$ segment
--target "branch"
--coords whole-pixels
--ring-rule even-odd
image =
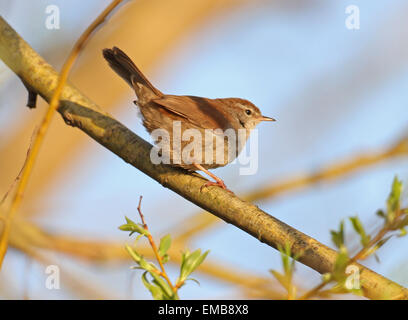
[[[112,70],[108,68],[100,68],[105,61],[94,58],[99,57],[101,48],[114,41],[118,44],[122,43],[127,52],[132,54],[147,75],[167,53],[170,49],[175,47],[186,36],[212,23],[212,18],[234,10],[246,4],[250,0],[194,0],[194,5],[186,5],[186,0],[169,0],[163,1],[141,0],[133,1],[127,0],[122,10],[118,10],[105,31],[98,31],[98,35],[86,43],[86,50],[82,51],[77,67],[72,70],[69,76],[71,80],[86,85],[86,96],[91,97],[97,97],[99,101],[103,101],[103,109],[111,113],[122,107],[116,102],[131,94],[127,86],[117,77],[112,77]],[[54,151],[35,164],[36,178],[30,180],[30,192],[26,194],[24,202],[29,203],[31,207],[38,205],[47,197],[49,188],[58,178],[60,172],[66,170],[66,166],[70,164],[82,155],[86,149],[85,145],[89,140],[84,134],[66,134],[66,125],[61,121],[55,121],[52,135],[47,135],[47,147]],[[10,182],[14,179],[17,165],[16,161],[21,155],[20,151],[26,149],[27,139],[32,133],[32,122],[39,122],[44,112],[40,110],[31,112],[29,117],[19,117],[18,124],[5,136],[1,136],[0,153],[9,155],[1,158],[0,175],[0,193],[8,189]],[[67,53],[65,49],[57,44],[51,44],[48,54],[53,56],[57,60],[63,62]],[[0,65],[0,86],[14,74],[8,71],[6,66]],[[20,107],[25,101],[18,96],[7,104],[12,108]],[[109,82],[109,90],[100,90]],[[162,21],[166,21],[166,28],[162,29]],[[129,30],[133,31],[129,42]],[[90,74],[97,74],[97,77],[89,77]],[[44,35],[52,33],[57,31],[48,31]],[[173,17],[169,20],[169,11]],[[42,100],[38,105],[43,106]],[[69,147],[70,153],[66,152]]]
[[[183,197],[227,222],[231,223],[265,243],[275,248],[279,245],[283,247],[288,241],[292,246],[292,253],[297,254],[303,253],[299,261],[319,272],[324,273],[332,271],[336,260],[337,252],[320,243],[314,239],[289,226],[261,210],[256,206],[241,199],[220,188],[212,188],[200,193],[200,188],[206,180],[199,175],[162,165],[155,165],[150,162],[150,155],[151,145],[132,132],[108,114],[104,112],[72,86],[66,85],[61,94],[61,102],[58,111],[66,123],[78,128],[102,145],[120,157],[125,161]],[[22,79],[46,100],[50,101],[58,79],[58,75],[0,16],[0,58]],[[362,266],[358,266],[364,269],[361,273],[361,281],[366,297],[373,299],[380,299],[386,296],[391,297],[408,298],[408,291],[401,286]]]
[[[61,72],[58,78],[57,85],[50,101],[49,106],[39,128],[36,132],[32,146],[30,146],[28,154],[21,173],[21,179],[19,179],[14,197],[9,210],[6,214],[3,231],[1,235],[0,244],[0,269],[7,250],[8,241],[12,220],[15,214],[18,210],[22,201],[24,194],[35,160],[39,153],[43,141],[55,112],[59,104],[60,96],[62,90],[66,82],[70,70],[85,43],[98,26],[102,24],[110,13],[123,1],[121,0],[114,0],[106,8],[90,25],[81,36],[75,44],[62,68]],[[28,89],[29,97],[27,106],[34,108],[37,96],[36,91],[27,83],[22,78],[24,86]]]
[[[122,242],[114,241],[98,241],[82,239],[68,236],[50,233],[29,222],[19,219],[13,227],[13,231],[10,236],[10,245],[24,253],[30,253],[38,250],[43,253],[43,249],[62,254],[87,262],[96,263],[122,263],[130,260],[129,254],[125,249]],[[283,299],[282,294],[278,293],[277,287],[273,282],[271,277],[264,277],[241,270],[227,263],[220,261],[212,261],[206,259],[197,271],[203,274],[223,282],[240,287],[247,292],[256,293],[260,296],[276,299]],[[181,261],[181,257],[180,252],[185,248],[185,244],[175,241],[169,250],[169,254],[172,258],[169,263],[180,265]],[[138,251],[145,257],[150,258],[154,258],[151,248],[144,246],[139,246]]]
[[[148,232],[149,232],[146,236],[154,253],[156,259],[159,264],[161,272],[158,274],[164,278],[177,297],[178,300],[178,296],[177,294],[178,288],[172,284],[172,283],[166,271],[164,266],[163,259],[160,255],[156,244],[152,236],[149,231],[148,226],[145,221],[144,216],[141,209],[142,196],[140,196],[139,200],[139,204],[137,208],[139,214],[143,225],[143,228]]]
[[[301,190],[319,183],[328,183],[339,179],[363,169],[400,157],[408,157],[408,135],[405,133],[390,145],[391,146],[379,151],[373,152],[366,152],[360,153],[352,157],[325,165],[320,170],[310,173],[299,174],[292,177],[282,179],[267,185],[261,186],[241,196],[244,200],[253,202],[254,201],[270,200],[282,195]],[[183,229],[179,234],[177,240],[184,241],[207,230],[220,221],[213,216],[207,215],[203,215],[204,210],[183,221]]]

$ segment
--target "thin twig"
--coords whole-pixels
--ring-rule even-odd
[[[375,236],[371,238],[367,245],[365,246],[348,261],[348,266],[360,260],[367,259],[369,250],[373,248],[381,239],[383,239],[388,232],[393,231],[388,225],[386,225],[379,230]],[[318,294],[325,286],[334,281],[333,279],[329,281],[323,281],[312,289],[308,291],[298,299],[301,300],[305,300],[310,298]],[[402,213],[405,209],[399,209],[395,218],[396,220],[400,217]],[[400,296],[398,295],[392,299]]]
[[[137,209],[141,219],[143,226],[143,228],[147,231],[148,231],[147,235],[146,235],[151,246],[155,256],[160,266],[161,272],[158,274],[160,275],[165,278],[165,279],[175,294],[177,294],[178,287],[173,285],[166,272],[164,266],[162,259],[162,258],[159,253],[157,247],[153,238],[149,231],[148,227],[144,219],[144,217],[141,210],[141,204],[143,196],[140,196],[139,201],[139,203]]]
[[[90,263],[103,263],[116,261],[120,262],[129,260],[129,254],[123,248],[123,243],[119,242],[101,241],[92,241],[79,238],[50,233],[30,222],[24,221],[20,219],[14,228],[10,238],[10,245],[19,250],[25,253],[25,248],[32,248],[53,251]],[[276,297],[278,296],[276,286],[272,281],[270,277],[264,277],[241,270],[237,267],[221,261],[215,261],[213,262],[205,260],[198,270],[199,272],[229,285],[235,285],[247,290],[260,292]],[[169,254],[173,258],[168,262],[177,265],[181,264],[181,257],[179,254],[183,247],[177,242],[173,241],[173,244],[169,250]],[[154,254],[151,249],[150,245],[138,247],[138,251],[143,255],[154,259]]]
[[[310,290],[309,290],[298,299],[301,300],[305,300],[309,299],[313,296],[317,295],[328,283],[323,281],[322,282]]]
[[[65,84],[70,70],[72,66],[84,45],[96,28],[104,22],[106,18],[123,0],[113,0],[109,6],[104,10],[84,32],[75,44],[62,68],[61,72],[58,78],[58,82],[46,113],[37,132],[31,151],[28,156],[25,164],[12,202],[10,208],[6,214],[6,218],[4,222],[4,226],[0,241],[0,270],[2,265],[7,249],[12,220],[20,205],[35,161],[37,157],[45,135],[49,127],[51,121],[59,104],[60,95]]]
[[[26,158],[25,159],[22,167],[16,178],[15,178],[13,182],[3,197],[0,202],[0,206],[4,204],[5,201],[10,193],[14,188],[14,187],[20,179],[23,172],[24,167],[25,167],[30,153],[32,148],[34,138],[36,134],[37,130],[37,127],[33,132],[32,136],[31,137],[29,147],[26,154]]]

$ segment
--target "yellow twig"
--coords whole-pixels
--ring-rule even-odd
[[[19,182],[13,199],[10,208],[6,214],[6,218],[4,222],[3,232],[0,241],[0,270],[7,250],[8,240],[10,232],[12,220],[20,205],[36,158],[38,154],[44,138],[54,114],[59,104],[60,95],[65,84],[70,70],[77,57],[84,45],[86,41],[91,35],[94,30],[105,21],[106,17],[111,13],[113,9],[119,5],[124,0],[114,0],[94,21],[85,31],[77,41],[74,46],[62,68],[57,84],[48,109],[35,136],[32,147],[27,156],[26,162],[23,168]]]
[[[25,160],[23,165],[20,171],[10,187],[9,188],[3,197],[0,202],[0,206],[2,206],[7,198],[9,194],[14,188],[17,183],[20,179],[22,175],[24,168],[25,167],[29,157],[30,152],[32,147],[33,141],[36,131],[37,130],[35,130],[32,135],[29,148],[28,148]]]

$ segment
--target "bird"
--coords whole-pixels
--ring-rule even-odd
[[[155,140],[155,145],[168,146],[156,154],[167,160],[166,164],[190,171],[200,170],[204,172],[215,180],[206,182],[201,189],[211,186],[217,186],[231,192],[226,186],[223,180],[208,170],[224,166],[233,161],[239,154],[245,145],[252,130],[262,121],[276,121],[274,118],[263,116],[259,108],[246,99],[236,98],[219,98],[215,99],[186,95],[174,95],[164,94],[152,84],[129,57],[117,47],[103,49],[103,56],[113,70],[133,88],[137,97],[134,102],[140,109],[143,125]],[[239,133],[243,134],[243,138],[239,139]],[[229,137],[235,135],[235,140]],[[167,151],[163,157],[163,150]],[[162,133],[158,137],[157,132]],[[180,131],[175,130],[176,126]]]

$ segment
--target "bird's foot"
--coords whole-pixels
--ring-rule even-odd
[[[212,186],[216,186],[220,187],[225,190],[233,194],[233,192],[227,188],[224,182],[220,179],[219,179],[215,181],[217,182],[209,181],[207,182],[201,186],[200,191],[201,193],[203,189]]]
[[[224,180],[222,180],[213,174],[201,165],[197,163],[193,163],[193,164],[197,169],[202,171],[204,172],[214,179],[216,182],[209,181],[203,185],[201,186],[200,191],[201,193],[203,189],[208,187],[211,186],[216,186],[220,187],[225,190],[232,194],[234,194],[233,192],[228,189],[223,181]]]

